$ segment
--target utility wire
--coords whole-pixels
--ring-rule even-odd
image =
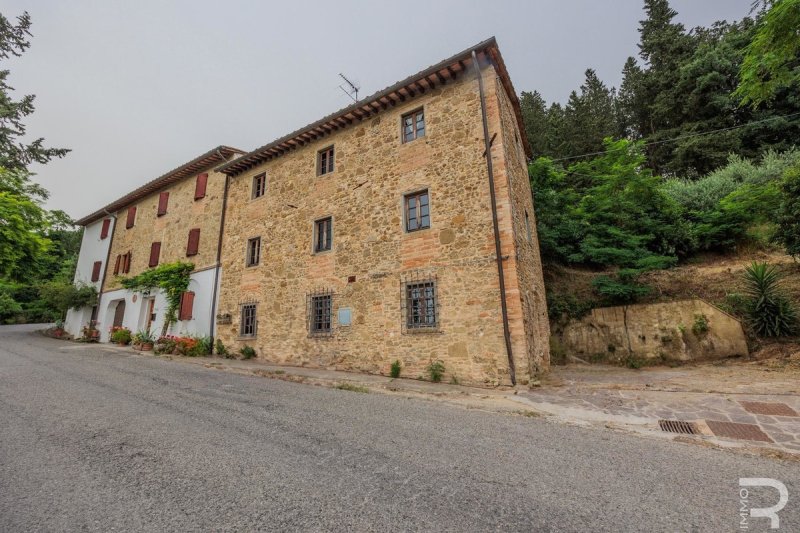
[[[734,130],[779,119],[789,119],[800,115],[800,111],[792,114],[774,116],[769,118],[751,122],[744,124],[717,129],[704,132],[695,133],[668,139],[649,142],[641,144],[640,146],[649,146],[673,142],[685,139]],[[627,147],[617,149],[600,151],[555,159],[552,159],[553,162],[563,161],[581,158],[590,156],[601,155],[616,151],[627,149]]]

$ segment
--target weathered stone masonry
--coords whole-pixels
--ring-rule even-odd
[[[467,54],[457,77],[358,121],[245,170],[221,168],[231,176],[222,251],[222,271],[217,334],[232,350],[246,344],[255,347],[260,358],[280,363],[387,373],[392,360],[401,360],[404,376],[422,376],[432,359],[445,363],[447,379],[479,384],[509,384],[509,365],[504,341],[478,83]],[[499,77],[506,75],[493,39],[478,49],[485,88],[500,232],[512,344],[518,382],[522,384],[549,366],[548,331],[534,214],[519,124],[510,97]],[[438,328],[412,333],[404,328],[404,283],[412,279],[436,282]],[[324,290],[333,294],[331,335],[313,337],[309,332],[309,297]],[[430,228],[407,233],[404,216],[404,195],[426,189],[430,197]],[[401,136],[401,116],[421,108],[425,116],[425,136],[403,144]],[[313,253],[314,221],[324,217],[333,217],[333,242],[331,251]],[[241,305],[256,303],[257,332],[254,337],[241,338]],[[317,177],[317,152],[334,145],[335,171]],[[249,267],[245,264],[247,240],[261,237],[260,264]],[[253,177],[266,172],[266,195],[252,199]],[[338,323],[338,310],[349,309],[353,320],[349,326]]]

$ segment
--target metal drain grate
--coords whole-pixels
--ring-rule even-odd
[[[746,411],[755,414],[778,416],[796,417],[800,416],[797,412],[788,405],[784,403],[763,402],[749,401],[740,401],[740,403]]]
[[[696,434],[698,433],[694,425],[690,422],[675,420],[659,420],[658,422],[662,431],[683,434]]]
[[[737,423],[720,421],[707,420],[706,422],[710,429],[716,436],[744,440],[768,442],[774,442],[767,434],[763,432],[759,426],[752,424]]]

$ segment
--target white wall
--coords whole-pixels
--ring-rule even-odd
[[[168,333],[174,335],[211,336],[211,319],[214,279],[216,269],[211,268],[203,271],[192,273],[188,290],[193,291],[195,295],[191,320],[179,321],[172,325]],[[125,311],[122,325],[135,332],[145,329],[148,297],[138,293],[133,293],[127,290],[120,289],[102,294],[98,312],[98,325],[101,335],[101,342],[109,342],[109,331],[112,326],[116,307],[120,300],[125,300]],[[155,297],[154,312],[157,316],[151,325],[151,330],[156,336],[160,336],[162,330],[165,312],[168,306],[166,299],[159,291],[149,296]]]
[[[103,219],[87,225],[84,229],[74,280],[75,284],[93,285],[99,292],[103,275],[105,271],[108,251],[113,233],[115,220],[111,217],[106,217],[111,220],[107,237],[100,239]],[[91,317],[91,308],[68,310],[65,326],[66,331],[75,337],[80,336],[83,326],[87,325]],[[102,261],[100,279],[96,282],[91,281],[93,266],[95,261]]]

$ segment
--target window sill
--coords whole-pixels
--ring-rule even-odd
[[[411,230],[406,229],[404,232],[407,235],[412,235],[432,230],[432,226],[428,226],[428,227]]]
[[[440,327],[436,326],[431,327],[422,327],[412,328],[404,327],[402,333],[405,334],[415,335],[420,334],[436,334],[443,333]]]
[[[315,251],[310,255],[315,256],[321,256],[333,253],[334,249],[330,249],[328,250]]]
[[[249,341],[253,340],[257,338],[257,335],[254,335],[250,336],[240,336],[236,337],[235,341]]]

